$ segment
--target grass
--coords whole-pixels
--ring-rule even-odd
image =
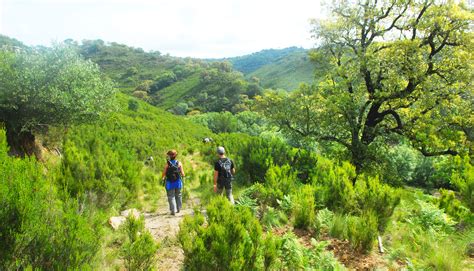
[[[433,212],[431,207],[427,208],[426,206],[433,206],[434,198],[417,190],[410,189],[405,191],[400,204],[396,209],[392,220],[383,237],[384,240],[388,240],[385,245],[387,249],[389,260],[394,263],[398,262],[412,269],[437,270],[463,270],[472,268],[472,264],[465,260],[468,256],[466,254],[468,245],[474,238],[474,231],[471,226],[464,230],[457,230],[451,226],[440,226],[440,219],[446,215],[437,213],[435,218],[430,218]]]
[[[179,103],[184,101],[185,96],[188,96],[195,92],[197,87],[199,86],[200,81],[199,77],[199,73],[195,73],[189,77],[175,83],[159,91],[157,94],[159,97],[159,106],[164,108],[169,109],[175,106]]]
[[[315,65],[310,61],[306,51],[304,52],[296,52],[278,60],[274,63],[269,64],[261,67],[246,76],[247,78],[258,77],[261,81],[262,86],[266,88],[294,90],[302,83],[312,83],[314,79],[314,75]]]

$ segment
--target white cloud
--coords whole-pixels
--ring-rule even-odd
[[[199,0],[102,0],[98,1],[88,0],[4,0],[3,28],[0,32],[14,37],[31,44],[48,44],[52,41],[72,38],[78,40],[100,38],[107,41],[114,41],[150,50],[157,50],[179,56],[208,57],[218,57],[239,55],[256,51],[266,48],[280,48],[294,45],[308,47],[312,45],[309,30],[309,18],[321,16],[319,1],[303,0]]]

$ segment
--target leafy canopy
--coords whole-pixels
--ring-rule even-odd
[[[0,51],[0,120],[6,123],[8,127],[18,131],[32,130],[46,126],[85,122],[97,118],[101,113],[111,108],[115,91],[111,81],[101,76],[98,66],[90,61],[83,60],[76,52],[67,46],[58,44],[51,48],[32,48],[13,51],[5,48]]]
[[[445,2],[425,0],[415,1],[388,0],[384,1],[360,0],[352,4],[342,1],[336,1],[331,6],[332,15],[329,20],[313,21],[313,36],[320,41],[321,47],[313,52],[312,56],[316,62],[330,63],[321,74],[322,78],[316,87],[302,86],[298,91],[288,94],[270,92],[260,99],[259,109],[287,132],[302,139],[315,139],[321,142],[335,142],[345,147],[349,152],[353,162],[360,170],[371,158],[371,149],[388,140],[406,138],[426,156],[453,154],[465,151],[472,140],[473,109],[472,64],[473,35],[469,27],[474,17],[467,8],[452,1]]]

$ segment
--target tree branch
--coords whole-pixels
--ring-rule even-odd
[[[348,143],[340,139],[333,136],[322,136],[324,137],[319,137],[318,139],[326,141],[329,141],[336,142],[344,146],[349,149],[351,149],[351,145]]]
[[[428,151],[424,148],[419,148],[421,149],[417,149],[426,157],[429,157],[445,155],[450,155],[454,156],[458,154],[458,152],[453,150],[449,149],[443,151],[439,151],[431,152]]]

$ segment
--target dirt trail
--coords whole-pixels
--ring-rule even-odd
[[[157,211],[152,213],[144,213],[145,221],[145,226],[160,244],[160,248],[157,257],[157,266],[158,270],[182,270],[182,268],[184,257],[182,250],[177,239],[177,235],[179,230],[179,225],[185,215],[191,215],[194,213],[193,208],[199,205],[199,198],[194,198],[188,199],[183,205],[181,212],[174,215],[170,215],[166,194],[164,193],[160,196]]]

